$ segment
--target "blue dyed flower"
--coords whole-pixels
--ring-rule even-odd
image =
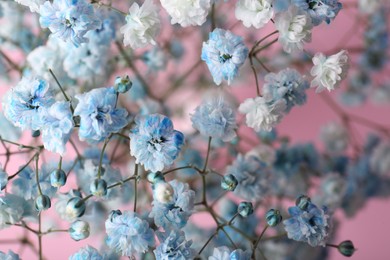
[[[3,252],[0,251],[0,259],[7,260],[18,260],[20,259],[19,255],[15,254],[12,250],[9,250],[7,254]]]
[[[225,246],[220,247],[214,248],[213,255],[209,256],[208,260],[250,260],[251,258],[251,252],[248,250],[244,251],[241,249],[232,250]]]
[[[188,184],[174,180],[169,182],[169,183],[173,189],[172,201],[166,203],[162,203],[154,199],[152,203],[153,207],[151,212],[149,216],[154,218],[155,223],[158,227],[162,227],[166,230],[170,229],[175,228],[179,229],[185,226],[188,220],[191,215],[194,208],[195,192],[189,189]]]
[[[69,260],[104,260],[104,257],[99,253],[97,249],[88,245],[85,247],[81,248],[78,252],[74,254],[69,257]]]
[[[144,53],[142,58],[145,63],[148,67],[150,71],[156,72],[165,69],[167,64],[168,58],[164,50],[159,47],[154,47],[150,50]]]
[[[273,73],[270,73],[265,76],[265,83],[263,87],[263,92],[264,96],[270,100],[275,100],[284,99],[286,102],[286,112],[290,111],[294,105],[303,105],[306,101],[306,95],[305,90],[309,88],[310,86],[309,82],[302,77],[296,70],[287,68],[287,69],[281,71],[277,74]]]
[[[187,241],[185,237],[185,233],[180,230],[173,230],[169,233],[161,233],[161,232],[157,234],[161,243],[157,248],[153,251],[157,259],[162,260],[182,260],[193,259],[196,255],[195,249],[191,249],[192,241]]]
[[[21,136],[21,129],[18,129],[20,128],[14,126],[4,115],[1,111],[0,114],[0,123],[2,130],[1,137],[4,139],[16,142]]]
[[[263,198],[269,190],[269,186],[270,170],[265,163],[261,161],[258,157],[250,155],[244,156],[239,154],[237,158],[232,165],[227,167],[226,174],[232,174],[238,180],[238,184],[234,192],[236,194],[243,199],[251,201]]]
[[[100,88],[98,89],[94,89],[89,92],[80,95],[76,95],[76,98],[80,101],[75,109],[74,115],[80,115],[80,121],[79,136],[81,140],[96,141],[101,141],[107,137],[112,133],[117,133],[128,124],[127,117],[128,112],[124,109],[120,108],[116,108],[116,104],[117,96],[114,88]]]
[[[144,98],[146,95],[147,94],[145,89],[140,81],[136,78],[133,78],[135,79],[132,79],[132,86],[131,88],[126,95],[131,101],[136,101]]]
[[[313,25],[319,25],[324,21],[328,24],[335,18],[342,7],[342,4],[337,0],[292,0],[293,3],[298,7],[309,14],[312,19]]]
[[[15,126],[20,127],[24,130],[30,129],[37,130],[42,126],[40,119],[40,107],[48,107],[55,102],[52,94],[49,90],[49,86],[47,82],[38,78],[31,78],[23,77],[21,81],[13,88],[7,92],[3,100],[3,104],[4,114],[8,120],[12,122]]]
[[[45,149],[49,150],[49,151],[58,153],[62,156],[64,154],[66,149],[65,146],[69,139],[73,128],[73,119],[71,110],[69,102],[61,101],[63,102],[57,102],[47,109],[42,107],[41,116],[41,121],[43,125],[41,133],[42,133],[42,139]]]
[[[136,253],[145,253],[148,249],[150,247],[154,246],[154,242],[155,243],[153,230],[149,226],[148,222],[139,218],[137,214],[129,211],[122,212],[124,213],[111,214],[110,218],[107,219],[105,223],[106,231],[108,237],[107,240],[107,245],[119,253],[123,256],[131,256]]]
[[[25,206],[26,202],[24,199],[18,196],[11,194],[7,194],[5,195],[0,197],[0,229],[6,228],[9,224],[13,224],[19,222],[25,214],[26,208]]]
[[[168,117],[158,114],[153,114],[142,117],[140,116],[135,119],[136,125],[130,134],[130,154],[136,158],[136,163],[142,164],[146,170],[149,170],[154,172],[163,170],[164,167],[172,165],[179,153],[184,142],[184,137],[182,133],[173,129],[172,121]]]
[[[2,190],[7,186],[8,182],[8,175],[3,169],[1,165],[0,166],[0,190]]]
[[[236,133],[237,125],[235,119],[235,114],[234,109],[230,107],[228,103],[224,101],[222,97],[215,97],[203,102],[202,104],[195,109],[195,113],[191,117],[192,122],[194,128],[198,130],[204,136],[208,137],[219,138],[226,142],[230,141],[236,137]]]
[[[209,34],[209,40],[203,43],[201,58],[207,65],[213,77],[215,84],[220,85],[223,79],[228,81],[229,86],[233,79],[237,76],[239,67],[241,67],[245,61],[249,51],[245,45],[241,37],[233,34],[232,32],[217,28]]]
[[[50,29],[54,36],[60,38],[65,41],[70,41],[77,47],[82,43],[87,41],[85,35],[88,31],[100,28],[101,23],[98,17],[95,13],[92,5],[84,0],[54,0],[53,3],[46,1],[40,8],[40,14],[41,16],[39,20],[42,27]]]
[[[298,207],[294,206],[289,208],[288,211],[291,217],[283,222],[285,226],[285,230],[287,231],[288,238],[298,241],[305,242],[314,247],[319,245],[324,246],[327,238],[329,234],[330,225],[329,221],[330,217],[327,211],[327,207],[319,208],[314,204],[310,203],[306,209],[307,210],[303,210]]]

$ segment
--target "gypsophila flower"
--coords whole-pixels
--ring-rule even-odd
[[[136,158],[136,163],[142,164],[146,170],[157,171],[161,171],[167,166],[171,166],[179,153],[184,142],[184,137],[182,133],[173,129],[172,121],[168,117],[158,114],[143,116],[145,117],[140,116],[135,119],[137,125],[132,130],[130,134],[130,154]]]
[[[220,97],[214,97],[206,100],[199,106],[195,110],[194,114],[191,115],[191,119],[194,128],[198,130],[204,136],[208,137],[219,138],[226,142],[230,141],[236,137],[236,133],[237,125],[235,119],[235,113],[233,109],[228,102],[224,101],[223,97],[219,96]]]
[[[202,25],[206,20],[210,7],[211,7],[210,0],[161,0],[161,4],[163,7],[171,17],[171,24],[175,24],[177,23],[184,27],[195,25]]]
[[[151,212],[149,216],[154,218],[155,224],[159,227],[163,227],[166,231],[172,228],[177,228],[179,229],[185,226],[188,220],[191,215],[194,208],[195,192],[189,189],[189,185],[186,183],[182,183],[176,180],[174,180],[169,182],[174,191],[172,200],[166,203],[162,203],[154,199],[152,203],[153,207]]]
[[[296,70],[287,68],[281,71],[277,74],[274,73],[270,73],[265,76],[265,82],[263,88],[263,93],[266,98],[270,100],[275,100],[284,99],[286,102],[286,112],[289,112],[293,106],[298,105],[303,105],[306,101],[306,95],[305,91],[309,88],[309,82],[302,77]]]
[[[20,128],[14,126],[12,122],[11,122],[6,118],[2,112],[0,112],[0,124],[2,128],[2,130],[1,137],[4,139],[16,142],[21,136],[22,132]]]
[[[127,125],[127,111],[122,108],[116,108],[116,103],[117,97],[115,89],[111,87],[112,88],[104,88],[94,89],[89,92],[80,95],[76,95],[76,98],[80,101],[75,109],[74,115],[80,115],[80,123],[79,136],[81,140],[96,141],[101,141],[112,133],[118,133],[123,127]]]
[[[332,122],[322,127],[320,136],[322,141],[323,141],[327,150],[328,151],[334,153],[340,153],[344,151],[348,146],[349,138],[349,134],[346,128],[342,125],[338,123]]]
[[[46,1],[44,0],[16,0],[14,1],[22,5],[29,7],[30,11],[38,13],[39,11],[40,5],[41,5]]]
[[[227,80],[229,86],[233,79],[237,77],[238,73],[238,69],[242,66],[246,59],[249,51],[245,45],[242,38],[229,31],[217,28],[212,32],[210,32],[208,41],[203,43],[201,58],[207,65],[213,77],[215,84],[220,85],[223,80]]]
[[[283,116],[284,111],[286,111],[286,101],[283,99],[277,100],[274,102],[268,101],[263,97],[259,97],[246,99],[243,103],[239,106],[238,111],[243,114],[246,114],[246,124],[250,127],[257,131],[263,130],[267,131],[271,131],[273,127],[274,127],[279,123]]]
[[[150,247],[154,246],[154,235],[153,231],[149,226],[148,222],[140,218],[135,212],[126,211],[121,214],[116,214],[106,220],[105,224],[107,236],[107,244],[110,248],[115,250],[123,256],[131,256],[136,253],[145,253],[148,249]]]
[[[243,21],[244,27],[250,27],[252,26],[258,29],[264,26],[270,21],[272,17],[274,12],[272,6],[272,0],[239,0],[236,5],[235,15],[237,19]]]
[[[9,250],[7,254],[4,253],[0,251],[0,259],[5,260],[18,260],[20,259],[19,255],[15,254],[12,250]]]
[[[147,51],[143,54],[142,59],[148,67],[150,72],[156,72],[162,70],[164,70],[167,64],[168,60],[168,58],[165,51],[161,48],[157,46],[156,46],[151,49],[152,50]]]
[[[49,90],[49,85],[44,79],[23,77],[21,81],[14,87],[5,94],[3,101],[4,114],[8,120],[12,122],[15,126],[20,127],[24,130],[30,129],[37,130],[42,126],[40,119],[40,112],[39,108],[44,107],[48,107],[55,102],[52,94]]]
[[[58,153],[62,156],[66,150],[65,146],[69,139],[73,128],[73,120],[72,113],[70,109],[70,103],[63,101],[54,103],[50,108],[39,108],[43,110],[40,113],[41,117],[41,121],[43,125],[41,130],[43,143],[45,148],[50,151]]]
[[[312,19],[313,25],[318,25],[324,21],[328,24],[335,18],[342,7],[342,4],[337,0],[292,0],[293,3],[300,9],[308,13]]]
[[[104,257],[99,253],[97,249],[88,245],[85,247],[81,248],[78,252],[74,254],[69,257],[69,260],[104,260]]]
[[[136,3],[132,4],[129,10],[129,13],[126,17],[126,24],[120,28],[120,32],[124,35],[124,40],[123,42],[125,46],[130,45],[133,49],[138,48],[144,47],[149,43],[154,45],[156,44],[155,39],[160,29],[160,22],[158,12],[158,7],[153,2],[153,0],[146,0],[141,7]]]
[[[25,212],[25,200],[18,196],[10,194],[6,194],[6,195],[0,197],[0,229],[6,228],[9,224],[13,224],[18,222],[22,219],[23,215]]]
[[[372,14],[378,10],[381,6],[381,0],[358,0],[359,11],[366,14]]]
[[[98,17],[95,13],[92,5],[84,0],[54,0],[53,2],[47,1],[42,5],[40,7],[40,23],[43,28],[49,28],[55,37],[61,38],[63,40],[72,42],[77,47],[82,43],[87,41],[85,35],[88,31],[96,29],[100,27],[101,23]]]
[[[303,50],[304,43],[311,41],[311,35],[312,25],[310,16],[306,13],[300,10],[294,6],[290,6],[287,12],[283,12],[278,14],[275,18],[275,27],[279,32],[279,36],[278,41],[283,47],[284,51],[290,53],[296,50]]]
[[[192,241],[187,241],[185,237],[185,233],[180,230],[172,230],[166,233],[158,232],[157,235],[161,243],[153,252],[154,252],[156,259],[163,260],[182,260],[193,259],[196,255],[195,249],[191,249]]]
[[[241,249],[232,250],[225,246],[220,247],[214,248],[213,253],[211,256],[209,256],[208,260],[234,260],[232,259],[241,260],[250,260],[251,258],[251,252],[248,250],[244,251]]]
[[[326,240],[329,234],[330,224],[330,217],[327,211],[327,207],[319,208],[313,203],[309,203],[308,207],[304,211],[298,207],[291,207],[287,210],[292,217],[282,222],[284,223],[288,238],[298,241],[305,242],[312,246],[325,246]]]
[[[317,53],[313,58],[313,62],[314,66],[311,70],[311,74],[314,78],[311,83],[311,87],[317,87],[316,93],[319,93],[326,89],[329,91],[336,89],[339,85],[342,80],[346,77],[348,68],[348,56],[346,51],[344,49],[338,53],[327,57],[321,53]]]
[[[251,155],[244,156],[239,154],[233,164],[227,167],[226,174],[231,174],[237,179],[238,183],[237,187],[234,191],[235,194],[244,199],[249,201],[263,198],[267,193],[269,191],[268,182],[271,175],[270,170],[266,165],[266,164],[256,157]]]

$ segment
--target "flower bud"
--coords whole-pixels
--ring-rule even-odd
[[[73,198],[72,198],[68,201],[65,209],[66,215],[70,217],[71,218],[76,218],[80,217],[85,214],[86,207],[85,202],[81,199],[83,198],[75,197]]]
[[[352,241],[348,240],[341,242],[338,247],[339,252],[343,255],[347,257],[351,257],[354,253],[356,250],[353,245]]]
[[[112,210],[110,213],[108,218],[109,218],[111,222],[112,222],[115,217],[122,215],[122,212],[119,210]]]
[[[128,75],[127,75],[123,77],[117,77],[115,81],[114,86],[115,90],[119,93],[126,93],[132,87],[132,83]]]
[[[173,188],[169,183],[160,181],[155,184],[153,194],[154,192],[154,199],[163,204],[171,202],[173,200],[174,192]]]
[[[165,179],[162,173],[158,171],[156,172],[152,172],[147,175],[147,178],[150,183],[155,184],[160,181],[165,182]]]
[[[32,131],[32,137],[35,138],[40,136],[40,130],[34,130],[36,131]]]
[[[232,191],[234,191],[236,187],[238,184],[238,182],[234,175],[230,174],[226,175],[225,175],[221,181],[221,188],[225,190]]]
[[[250,202],[241,202],[238,206],[237,212],[243,217],[246,217],[250,215],[254,212],[252,203]]]
[[[88,222],[78,220],[74,222],[73,222],[70,228],[69,229],[70,237],[76,241],[82,240],[88,238],[90,234],[90,227]]]
[[[282,217],[279,210],[270,209],[266,214],[265,217],[268,225],[272,227],[273,227],[277,225],[282,221]]]
[[[58,187],[64,186],[67,180],[67,177],[65,172],[61,169],[56,169],[58,170],[53,171],[50,176],[50,181],[52,186],[55,187],[60,188]]]
[[[96,179],[91,183],[90,187],[90,191],[94,196],[101,197],[105,196],[107,193],[107,184],[105,180],[101,179]]]
[[[46,195],[39,195],[35,200],[35,209],[40,212],[40,211],[49,209],[51,206],[51,202],[50,198]]]
[[[296,206],[300,208],[302,210],[306,210],[308,206],[311,202],[311,201],[310,197],[309,197],[305,195],[300,195],[296,200]]]

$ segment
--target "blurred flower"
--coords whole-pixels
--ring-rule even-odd
[[[69,257],[69,260],[104,260],[104,258],[98,251],[98,250],[88,245],[85,247],[81,248],[78,252],[74,254]]]
[[[195,249],[191,249],[192,241],[187,241],[185,237],[185,233],[183,231],[174,229],[169,232],[165,233],[159,232],[157,235],[161,243],[153,252],[154,252],[156,259],[165,260],[173,259],[178,260],[182,260],[193,259],[196,255]]]
[[[155,72],[165,69],[167,64],[168,58],[165,51],[161,48],[157,46],[155,46],[150,50],[145,52],[143,55],[142,59],[148,67],[150,71]]]
[[[223,79],[228,81],[229,86],[233,79],[237,77],[239,67],[241,67],[246,60],[249,50],[245,45],[242,38],[229,31],[217,28],[212,32],[210,32],[208,41],[203,43],[201,58],[207,65],[213,77],[215,84],[220,85]]]
[[[74,114],[80,116],[80,121],[79,136],[81,140],[96,141],[101,141],[106,138],[112,133],[118,132],[127,125],[127,111],[122,108],[115,108],[116,104],[117,96],[114,88],[98,88],[76,96],[76,98],[80,101],[75,109]]]
[[[46,1],[44,0],[16,0],[14,1],[22,5],[29,7],[30,11],[33,12],[39,13],[40,4],[41,5]]]
[[[225,246],[221,246],[223,247],[214,248],[213,255],[209,256],[208,260],[230,260],[234,259],[241,260],[247,260],[251,259],[251,252],[248,250],[244,251],[241,249],[232,250]]]
[[[189,185],[186,183],[182,183],[176,180],[174,180],[169,182],[169,183],[173,189],[173,198],[168,202],[162,203],[155,199],[155,195],[152,203],[153,207],[149,217],[153,217],[155,224],[159,227],[163,227],[166,232],[172,228],[177,228],[179,229],[185,226],[188,220],[191,215],[194,208],[195,192],[189,189]]]
[[[135,119],[137,125],[132,130],[130,134],[130,154],[136,158],[136,163],[142,164],[146,170],[157,171],[161,171],[167,166],[171,166],[179,153],[184,142],[184,137],[182,133],[173,129],[172,121],[168,117],[158,114],[152,114],[144,117],[140,116]]]
[[[237,125],[235,119],[235,113],[233,108],[221,97],[214,97],[204,101],[201,105],[196,108],[194,114],[191,115],[191,119],[194,128],[198,130],[203,136],[208,137],[219,138],[226,142],[230,141],[236,137],[236,133]]]
[[[194,25],[201,25],[205,22],[211,6],[210,4],[210,0],[161,0],[161,4],[163,7],[171,17],[171,24],[179,24],[183,27]]]
[[[322,141],[323,141],[328,152],[335,153],[340,153],[346,150],[347,146],[348,148],[349,136],[350,134],[344,126],[340,124],[335,122],[332,122],[322,127],[320,136]]]
[[[373,150],[371,159],[370,160],[370,165],[374,172],[380,175],[389,175],[390,173],[390,143],[388,142],[382,142]]]
[[[272,6],[272,0],[239,0],[236,5],[235,14],[237,19],[243,21],[244,26],[248,28],[252,26],[258,29],[266,25],[270,21],[272,17],[274,12]]]
[[[11,250],[9,250],[7,254],[3,252],[0,251],[0,259],[7,260],[19,260],[20,258],[18,254],[16,254]]]
[[[144,47],[149,43],[154,45],[156,44],[155,39],[160,29],[160,22],[158,12],[158,6],[153,3],[153,0],[147,0],[140,6],[136,3],[132,4],[129,10],[129,13],[126,17],[126,24],[120,28],[120,32],[124,35],[124,42],[123,42],[125,46],[130,45],[134,49]]]
[[[303,50],[303,46],[305,42],[311,42],[311,35],[312,25],[310,16],[293,5],[289,7],[288,12],[283,12],[276,15],[275,20],[275,27],[279,32],[279,36],[278,40],[283,47],[284,51],[290,53],[296,50]]]
[[[81,43],[88,42],[84,35],[89,31],[99,28],[101,23],[98,17],[95,13],[92,5],[84,0],[54,0],[53,3],[47,1],[42,5],[40,7],[40,23],[43,28],[49,28],[55,37],[58,37],[65,41],[71,41],[77,48]]]
[[[335,18],[342,7],[342,4],[337,0],[292,0],[293,3],[302,10],[308,13],[312,19],[314,25],[318,25],[324,21],[328,24]]]
[[[311,87],[317,87],[316,93],[319,93],[326,89],[329,91],[333,90],[338,87],[341,81],[346,77],[348,69],[348,56],[346,51],[344,49],[338,53],[327,57],[321,53],[317,53],[313,58],[313,62],[314,66],[311,70],[311,74],[314,78],[311,83]]]
[[[288,238],[298,241],[305,242],[314,247],[320,245],[325,247],[326,240],[329,234],[330,224],[329,222],[330,216],[328,215],[326,207],[318,208],[314,203],[310,203],[305,211],[297,207],[290,207],[288,211],[291,217],[283,222],[284,223]]]
[[[154,246],[154,242],[155,243],[153,230],[149,227],[148,222],[138,217],[137,213],[126,211],[122,214],[118,214],[106,220],[105,224],[107,236],[107,245],[111,248],[118,252],[123,256],[131,256],[136,253],[145,253],[148,249],[150,247]]]

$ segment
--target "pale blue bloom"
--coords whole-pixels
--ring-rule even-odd
[[[26,201],[22,198],[18,196],[11,194],[4,194],[6,195],[0,197],[0,229],[7,227],[9,223],[13,224],[19,222],[25,214],[26,212],[26,206],[25,208]]]
[[[39,195],[38,187],[36,181],[36,171],[29,167],[24,168],[18,175],[16,179],[12,183],[12,190],[13,194],[20,196],[27,200],[34,199]],[[51,186],[50,175],[54,168],[47,165],[42,165],[39,171],[39,180],[40,186],[42,193],[50,197],[54,196],[57,190],[55,187]]]
[[[286,102],[286,112],[289,112],[293,106],[298,105],[303,105],[306,101],[306,94],[305,92],[310,86],[309,82],[302,77],[299,72],[293,69],[288,68],[281,71],[277,74],[273,73],[270,73],[265,76],[265,83],[263,87],[263,92],[264,96],[270,100],[275,100],[284,99]]]
[[[250,260],[251,258],[251,252],[248,250],[244,251],[241,249],[232,250],[229,248],[225,246],[220,246],[222,247],[214,248],[213,255],[209,256],[208,260]]]
[[[215,97],[208,100],[204,101],[201,105],[196,108],[194,114],[190,116],[194,128],[198,130],[204,136],[208,137],[219,138],[226,142],[230,141],[236,137],[236,133],[237,125],[235,119],[235,114],[234,110],[228,103],[224,101],[222,97]]]
[[[69,260],[104,260],[104,257],[100,254],[98,250],[88,245],[86,247],[80,248],[80,250],[74,254],[69,257]]]
[[[142,58],[145,63],[148,67],[150,71],[156,72],[165,69],[168,61],[168,58],[164,50],[159,47],[153,47],[152,49],[144,53]]]
[[[49,86],[47,82],[42,79],[23,77],[21,81],[14,87],[5,94],[3,101],[4,114],[8,120],[10,120],[15,126],[20,127],[24,130],[38,130],[42,125],[40,118],[40,110],[37,108],[44,107],[48,107],[55,102],[52,94],[49,90]]]
[[[128,112],[122,108],[116,108],[116,104],[117,96],[114,88],[97,88],[99,89],[94,89],[86,93],[80,95],[76,95],[76,98],[80,101],[75,109],[74,115],[80,115],[80,121],[79,136],[81,140],[96,141],[101,141],[107,137],[112,133],[117,133],[128,124],[127,117]]]
[[[288,211],[291,217],[283,222],[285,226],[285,229],[289,238],[298,241],[305,242],[314,247],[320,245],[325,246],[326,240],[329,234],[330,224],[330,217],[327,211],[327,207],[319,208],[314,204],[310,203],[306,209],[307,210],[303,210],[298,207],[294,206],[289,208]]]
[[[342,7],[342,4],[337,0],[292,0],[293,3],[301,9],[309,14],[312,19],[313,25],[319,25],[324,21],[328,24],[335,18]]]
[[[105,224],[107,236],[107,245],[119,253],[124,256],[131,256],[136,253],[145,253],[148,249],[150,247],[154,246],[154,242],[155,243],[153,230],[149,226],[148,222],[138,217],[137,213],[126,211],[122,213],[113,214],[106,220]]]
[[[53,3],[46,1],[40,8],[40,23],[43,28],[49,28],[55,37],[58,37],[65,41],[70,41],[77,47],[82,43],[87,41],[85,34],[89,31],[99,28],[101,23],[99,19],[95,13],[92,5],[84,0],[54,0]]]
[[[0,251],[0,259],[5,260],[18,260],[20,259],[19,255],[15,253],[11,250],[9,250],[7,254],[5,253]]]
[[[51,107],[47,108],[39,108],[43,110],[40,112],[41,117],[41,121],[43,125],[41,131],[42,135],[42,139],[45,149],[63,155],[66,150],[65,146],[69,139],[73,128],[73,120],[72,113],[70,109],[70,103],[65,101],[54,103]]]
[[[1,111],[0,114],[0,123],[2,130],[1,137],[4,139],[16,142],[21,136],[21,129],[18,129],[20,128],[14,126],[4,115]]]
[[[192,241],[187,241],[185,237],[185,233],[180,230],[171,230],[170,232],[166,233],[159,232],[157,235],[161,243],[153,252],[154,252],[156,259],[163,260],[182,260],[193,259],[196,255],[195,249],[191,249]]]
[[[251,155],[244,156],[239,154],[234,163],[226,168],[226,174],[232,174],[238,180],[238,184],[234,192],[237,196],[249,201],[256,200],[263,198],[269,191],[269,179],[271,175],[270,170],[265,163],[261,161],[258,157]]]
[[[151,114],[153,115],[139,116],[135,119],[136,125],[132,130],[130,134],[130,154],[136,158],[136,163],[142,164],[146,170],[149,170],[154,172],[163,170],[167,166],[171,166],[179,153],[184,142],[184,137],[182,133],[173,129],[172,121],[168,117],[158,114]]]
[[[176,180],[168,182],[172,187],[174,192],[171,201],[167,203],[162,203],[154,199],[152,203],[153,207],[151,212],[149,216],[154,218],[155,224],[159,227],[163,227],[166,231],[170,229],[175,228],[179,229],[185,226],[194,209],[195,192],[189,189],[189,185],[187,183],[183,183]]]
[[[201,58],[207,65],[213,77],[215,84],[220,85],[223,80],[227,80],[229,85],[233,79],[237,77],[239,67],[241,67],[248,55],[249,50],[245,45],[242,38],[232,33],[232,32],[217,28],[209,34],[209,40],[203,43]]]
[[[136,78],[132,79],[132,86],[131,88],[126,95],[131,101],[136,101],[144,98],[146,95],[147,94],[145,89],[141,82],[137,79],[139,78]]]

